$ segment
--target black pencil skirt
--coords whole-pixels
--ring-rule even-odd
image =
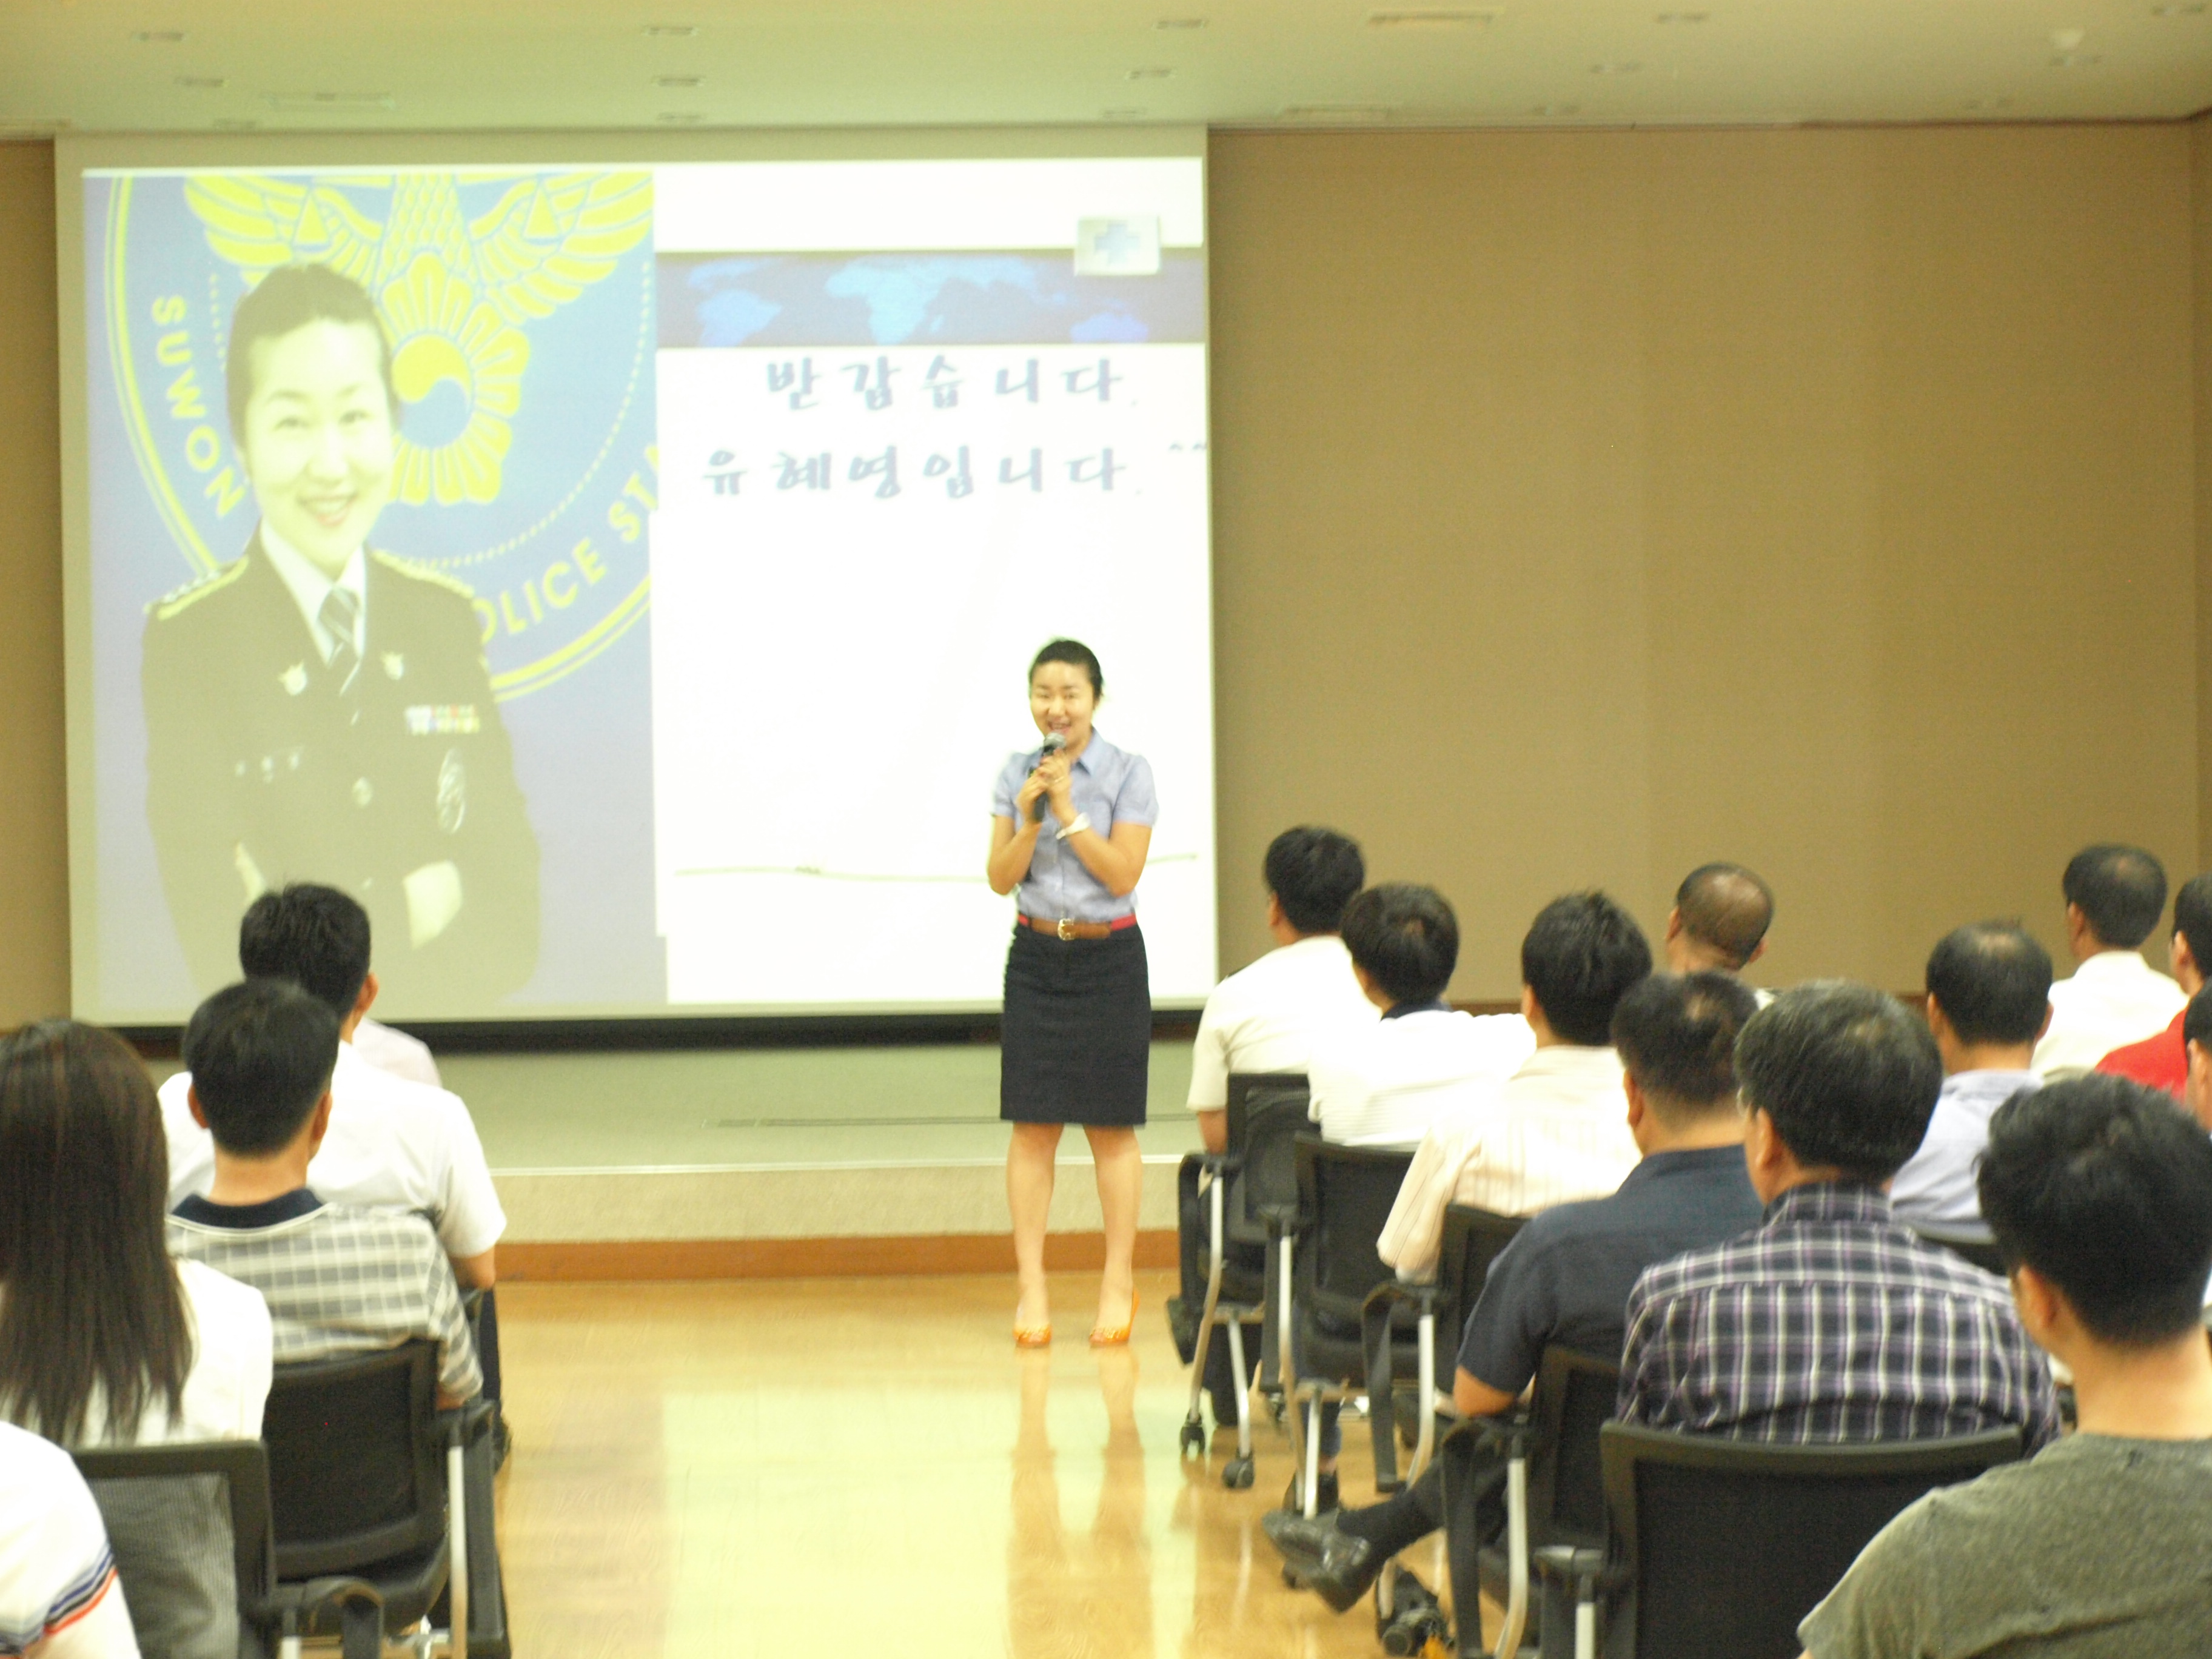
[[[1140,928],[1133,926],[1103,939],[1062,940],[1017,923],[1006,967],[1002,1023],[1001,1118],[1006,1121],[1137,1127],[1146,1122],[1151,1014],[1146,956]]]

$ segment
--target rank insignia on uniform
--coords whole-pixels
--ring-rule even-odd
[[[381,664],[388,678],[397,681],[404,676],[405,670],[404,653],[397,651],[388,651],[381,653]]]
[[[283,671],[277,678],[288,694],[295,696],[301,696],[305,690],[308,681],[304,661],[292,665]]]
[[[481,714],[474,703],[447,705],[413,705],[404,708],[404,714],[407,728],[411,736],[476,734],[482,730]]]

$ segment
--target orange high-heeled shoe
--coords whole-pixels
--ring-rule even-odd
[[[1118,1327],[1111,1328],[1096,1324],[1090,1333],[1089,1344],[1093,1347],[1103,1347],[1127,1345],[1130,1340],[1138,1303],[1137,1297],[1133,1292],[1129,1319]]]

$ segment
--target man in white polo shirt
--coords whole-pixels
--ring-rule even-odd
[[[351,1041],[377,994],[368,914],[352,897],[332,888],[295,884],[254,901],[240,923],[240,960],[246,977],[290,980],[331,1008],[342,1023],[329,1127],[308,1172],[313,1191],[326,1201],[359,1208],[392,1208],[421,1213],[430,1222],[462,1287],[488,1290],[495,1282],[495,1246],[507,1224],[472,1120],[458,1096],[380,1071],[365,1060]],[[213,1138],[192,1117],[188,1099],[191,1075],[180,1071],[159,1090],[169,1150],[169,1206],[208,1194],[216,1174]],[[496,1331],[487,1300],[482,1334],[488,1396],[497,1398]]]
[[[2126,845],[2100,844],[2085,848],[2069,862],[2063,879],[2069,945],[2077,965],[2072,976],[2051,987],[2051,1020],[2033,1053],[2031,1067],[2047,1082],[2089,1072],[2112,1050],[2164,1030],[2185,1005],[2187,997],[2175,981],[2148,966],[2139,949],[2157,926],[2164,911],[2167,884],[2162,865],[2150,852]]]
[[[1264,862],[1268,929],[1277,947],[1218,983],[1206,1001],[1194,1045],[1189,1103],[1208,1152],[1225,1150],[1228,1079],[1232,1073],[1307,1073],[1316,1042],[1339,1030],[1373,1026],[1378,1012],[1358,987],[1340,929],[1346,905],[1364,884],[1364,863],[1356,842],[1328,829],[1302,825],[1280,833],[1269,846]],[[1194,1352],[1207,1278],[1206,1211],[1194,1168],[1178,1183],[1182,1294],[1167,1306],[1170,1327],[1187,1360]],[[1225,1341],[1209,1346],[1206,1370],[1218,1422],[1233,1422],[1237,1413]],[[1255,1248],[1242,1260],[1231,1246],[1231,1265],[1255,1274],[1264,1270],[1264,1253]]]

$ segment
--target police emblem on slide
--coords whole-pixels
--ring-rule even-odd
[[[95,487],[142,494],[167,532],[170,556],[143,573],[147,599],[237,558],[255,526],[255,501],[223,413],[228,325],[237,301],[270,270],[293,264],[325,264],[367,289],[384,320],[402,410],[388,505],[375,523],[374,544],[469,588],[498,700],[520,698],[583,669],[636,623],[647,605],[646,525],[656,501],[653,191],[647,171],[486,170],[88,175],[85,184],[104,327],[94,353],[94,380],[109,379],[129,448],[94,447]],[[380,667],[394,681],[407,672],[404,657],[385,653]]]

